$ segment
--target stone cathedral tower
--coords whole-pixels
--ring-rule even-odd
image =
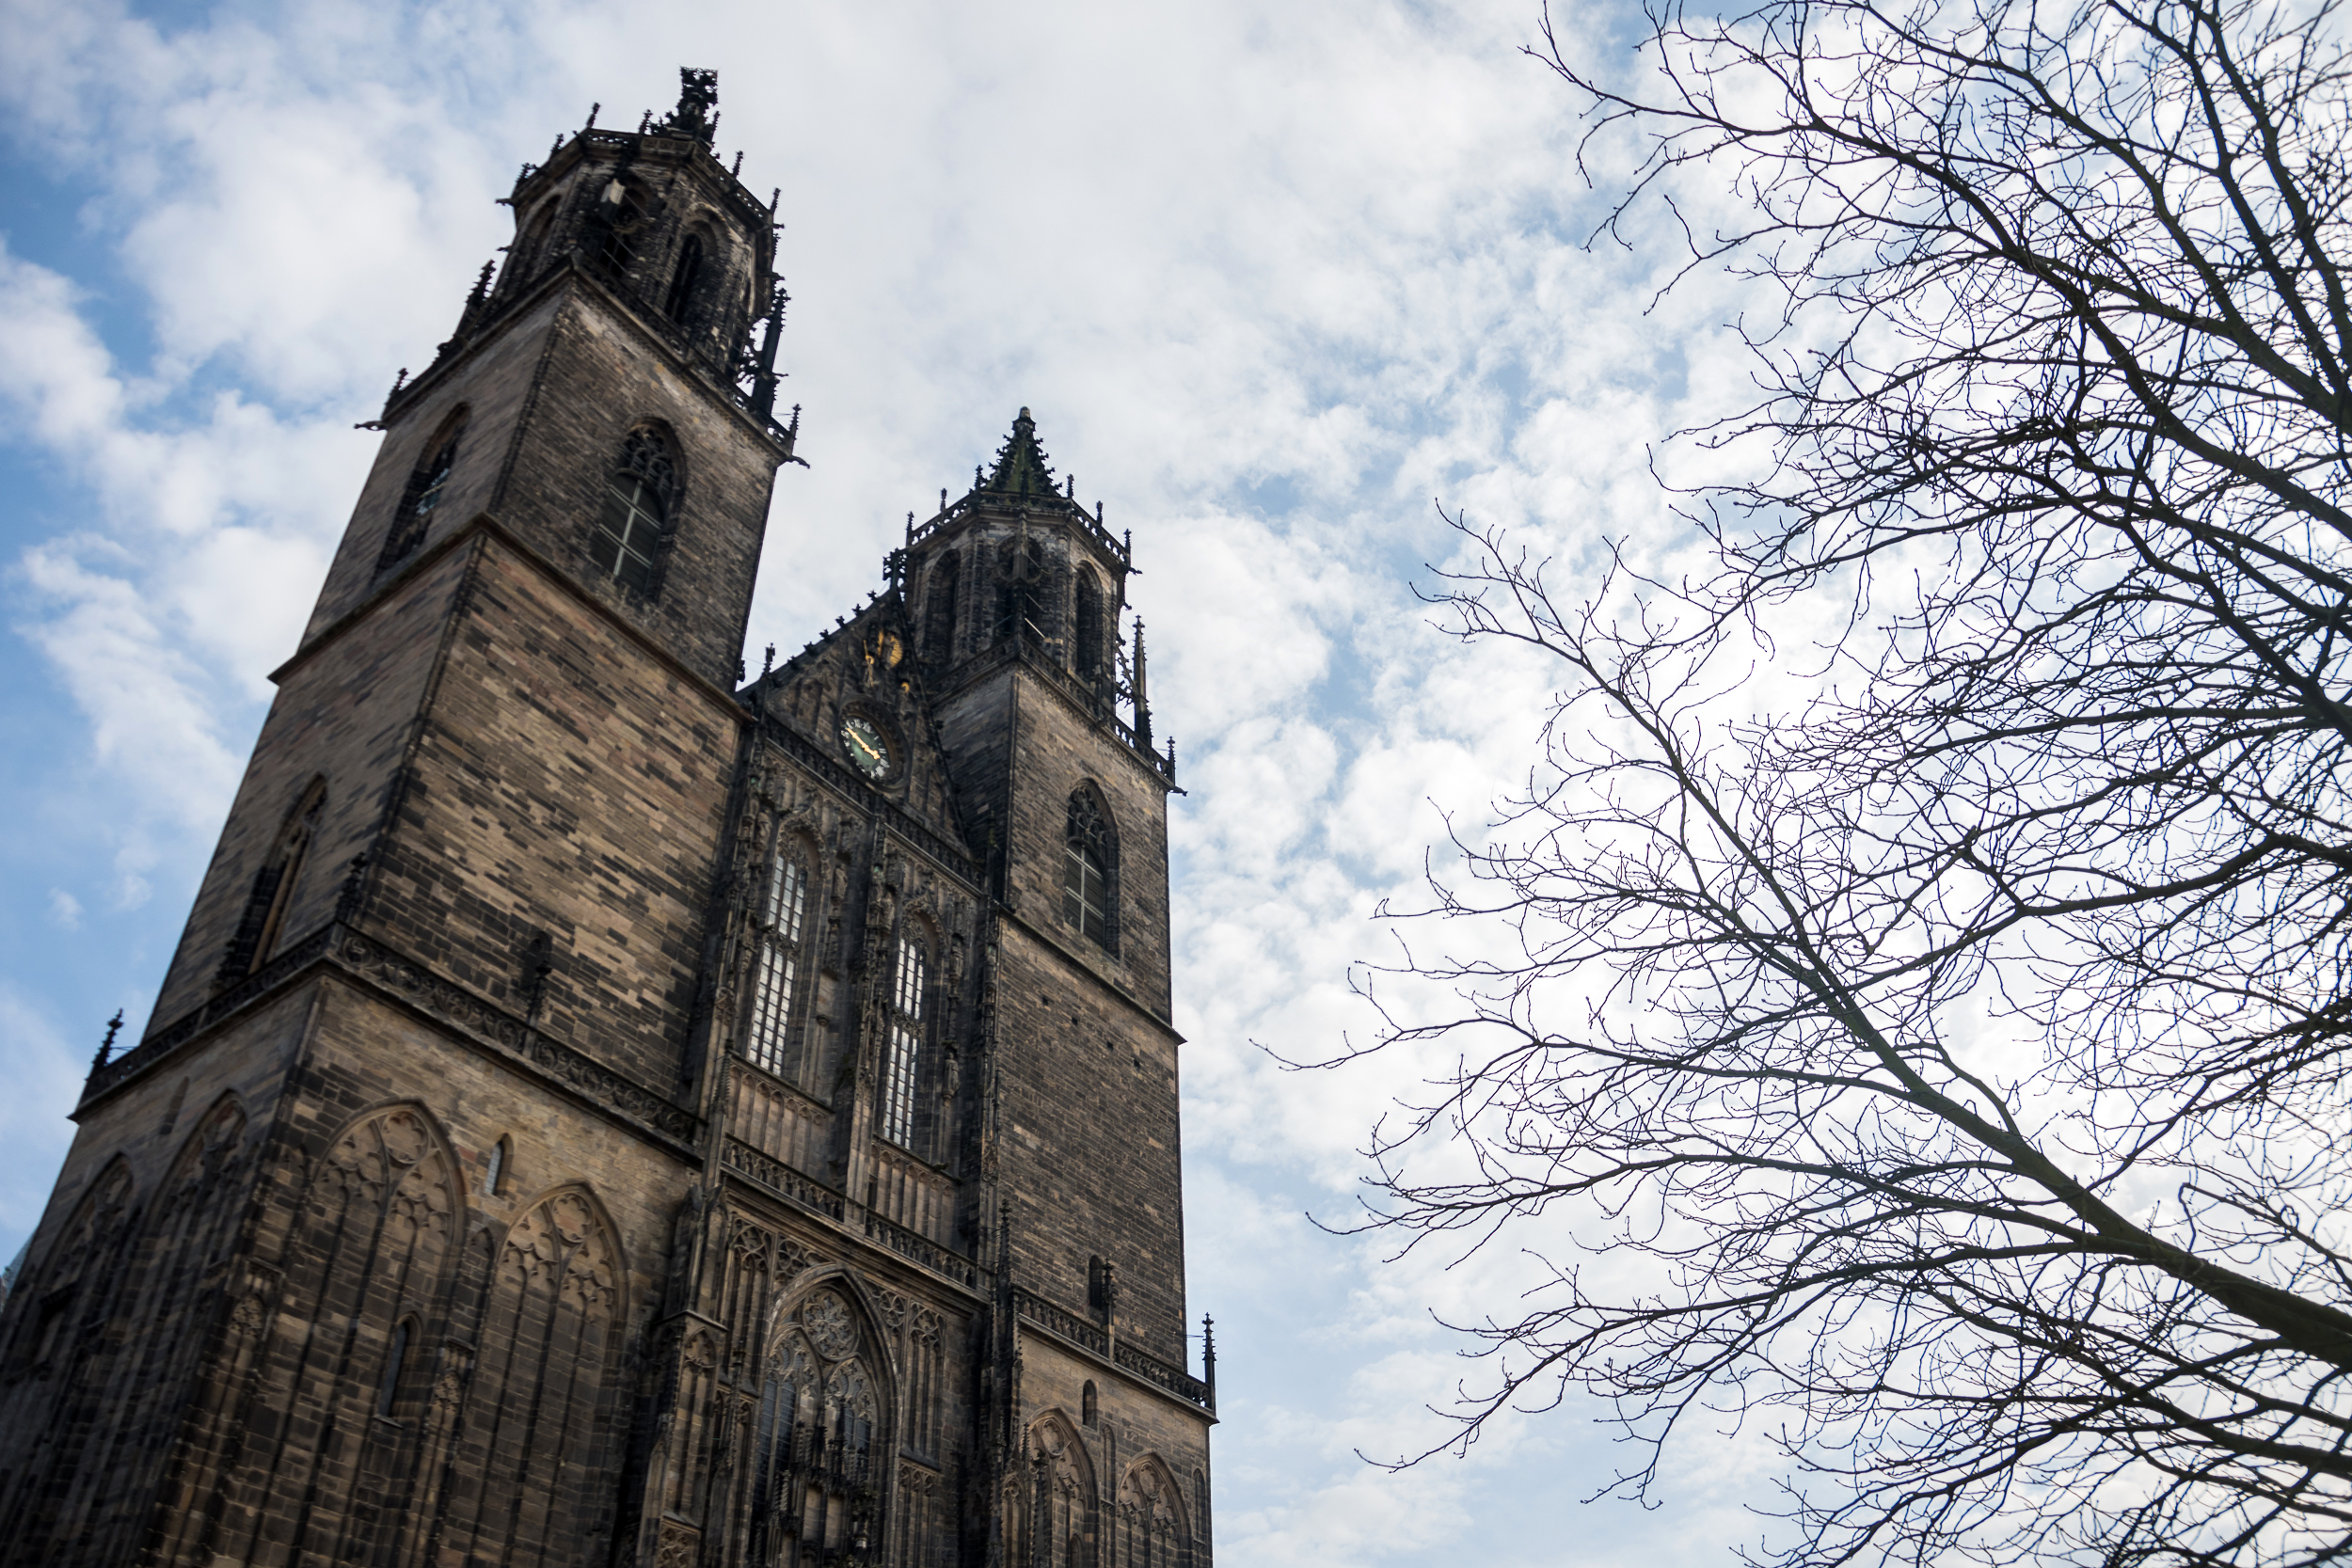
[[[1053,472],[1026,409],[969,493],[909,530],[882,593],[746,687],[739,656],[774,479],[798,433],[772,416],[784,295],[772,274],[774,214],[714,156],[715,79],[690,71],[676,109],[628,133],[580,132],[516,183],[516,240],[423,373],[394,388],[376,460],[262,734],[143,1038],[92,1069],[72,1150],[0,1323],[0,1560],[45,1564],[578,1565],[1207,1568],[1214,1350],[1188,1372],[1165,825],[1174,756],[1152,750],[1139,633],[1120,635],[1133,555]],[[787,519],[773,546],[787,562],[825,534]]]

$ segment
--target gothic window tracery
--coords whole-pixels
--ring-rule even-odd
[[[18,1341],[9,1359],[16,1364],[46,1368],[65,1342],[73,1309],[103,1294],[127,1230],[134,1183],[127,1162],[119,1155],[99,1176],[50,1253],[45,1267],[17,1283],[30,1307],[11,1315]]]
[[[627,438],[620,463],[608,482],[603,505],[590,545],[590,556],[604,577],[640,594],[652,592],[660,546],[674,514],[677,486],[676,465],[668,444],[659,432],[643,428]]]
[[[769,1361],[754,1431],[748,1562],[782,1568],[809,1568],[860,1557],[878,1542],[884,1445],[880,1420],[888,1404],[867,1359],[872,1348],[858,1310],[833,1288],[819,1287],[784,1322]]]
[[[409,478],[375,566],[382,573],[407,558],[423,541],[445,492],[469,416],[468,408],[461,406],[446,420]]]
[[[1099,790],[1088,783],[1071,794],[1067,811],[1063,875],[1063,922],[1107,951],[1117,953],[1116,884],[1118,851],[1116,830]]]
[[[1147,1454],[1129,1466],[1120,1484],[1117,1500],[1114,1546],[1116,1568],[1181,1568],[1190,1558],[1190,1530],[1174,1476],[1156,1455]]]
[[[282,937],[289,908],[296,892],[307,855],[322,818],[327,791],[325,779],[321,776],[313,778],[289,813],[271,851],[249,888],[246,905],[222,964],[217,983],[226,988],[246,977],[265,963]]]
[[[586,1544],[566,1531],[560,1512],[599,1493],[611,1481],[616,1458],[625,1259],[613,1229],[586,1188],[567,1185],[543,1197],[509,1228],[494,1262],[453,1462],[470,1484],[453,1495],[439,1527],[446,1548],[458,1560],[503,1560],[523,1546],[571,1543],[543,1560],[582,1564]]]
[[[759,913],[751,1014],[743,1053],[757,1067],[779,1077],[788,1077],[787,1044],[800,976],[808,879],[805,863],[797,843],[780,845],[770,864]]]
[[[298,1230],[283,1253],[289,1263],[281,1291],[268,1292],[264,1302],[307,1326],[286,1367],[289,1405],[318,1412],[340,1426],[364,1428],[375,1416],[394,1414],[424,1342],[424,1324],[441,1314],[454,1276],[465,1207],[463,1167],[424,1108],[404,1101],[363,1115],[342,1130],[312,1162]],[[313,1506],[331,1515],[365,1489],[388,1485],[400,1444],[366,1449],[366,1471],[356,1453],[302,1451],[267,1471],[262,1498],[212,1545],[234,1560],[245,1560],[262,1516]],[[222,1469],[219,1485],[235,1484],[234,1464]],[[216,1156],[195,1156],[191,1170]]]
[[[1027,1476],[1009,1478],[1016,1484],[1012,1521],[1019,1543],[1019,1560],[1044,1568],[1060,1568],[1067,1563],[1090,1564],[1097,1528],[1097,1496],[1091,1463],[1082,1440],[1063,1414],[1054,1411],[1033,1424],[1022,1448]]]
[[[916,1134],[915,1108],[925,1027],[928,982],[928,947],[917,928],[911,923],[902,931],[898,942],[882,1087],[880,1134],[888,1141],[912,1149]]]

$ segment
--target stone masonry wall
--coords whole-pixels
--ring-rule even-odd
[[[546,356],[492,507],[502,523],[577,578],[708,681],[733,689],[760,554],[776,456],[742,414],[722,404],[710,387],[684,371],[586,278],[574,277],[553,327]],[[681,493],[657,593],[648,598],[598,580],[587,549],[612,473],[632,428],[658,422],[675,437]]]
[[[325,820],[304,861],[282,929],[281,944],[330,918],[353,855],[373,851],[373,841],[441,647],[439,629],[450,612],[466,568],[463,552],[445,556],[400,585],[368,620],[284,673],[161,989],[149,1028],[172,1022],[207,999],[243,914],[256,876],[310,780],[323,774],[328,786]]]
[[[384,436],[301,641],[305,646],[328,626],[361,604],[379,585],[377,563],[411,476],[427,456],[452,413],[463,405],[469,414],[455,460],[420,550],[428,548],[492,504],[525,413],[532,405],[550,336],[565,297],[552,290],[534,303],[521,308],[500,334],[474,347],[422,397],[405,401]]]
[[[675,672],[525,559],[485,537],[401,810],[375,868],[361,925],[396,947],[493,999],[513,999],[525,985],[534,934],[550,933],[550,959],[538,1024],[660,1093],[677,1088],[737,747],[740,709]]]

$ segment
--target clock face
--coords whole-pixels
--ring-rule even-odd
[[[889,743],[876,723],[862,715],[851,715],[842,721],[840,734],[845,752],[851,763],[869,779],[880,781],[889,773],[892,764]]]

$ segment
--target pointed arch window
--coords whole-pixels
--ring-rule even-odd
[[[806,874],[801,859],[791,848],[781,848],[771,865],[763,898],[750,1024],[747,1032],[744,1054],[757,1067],[779,1077],[788,1076],[787,1043],[800,970],[800,950],[806,901]]]
[[[925,1020],[928,959],[927,948],[920,937],[911,931],[901,935],[898,947],[882,1084],[880,1127],[882,1138],[905,1148],[914,1148],[916,1132],[915,1103]]]
[[[324,778],[314,778],[289,814],[267,860],[257,872],[221,968],[218,981],[224,988],[246,978],[264,964],[281,938],[307,856],[323,816],[326,789]]]
[[[428,534],[433,515],[440,504],[456,460],[469,415],[462,406],[443,425],[410,476],[375,567],[380,574],[412,554]]]
[[[705,245],[700,235],[690,234],[684,239],[663,308],[664,314],[680,325],[685,325],[696,296],[696,292],[705,264]]]
[[[1063,877],[1063,923],[1110,952],[1117,951],[1116,907],[1117,843],[1115,828],[1098,789],[1086,784],[1070,796],[1066,823]]]
[[[636,191],[617,177],[610,182],[599,199],[595,221],[604,231],[597,254],[604,266],[613,275],[625,277],[634,263],[638,240],[644,224],[644,210]]]
[[[953,658],[961,573],[960,556],[952,552],[943,555],[932,566],[925,610],[924,651],[927,657],[935,662],[945,662]]]
[[[499,286],[501,292],[532,273],[539,267],[557,213],[557,201],[552,198],[543,202],[520,232],[517,242],[509,250],[507,262],[501,275]]]
[[[675,464],[667,443],[658,432],[643,429],[628,436],[621,460],[608,483],[604,503],[590,546],[590,555],[603,577],[643,594],[652,592],[658,557],[674,512],[677,488]]]
[[[766,1560],[762,1552],[772,1518],[785,1504],[787,1480],[798,1468],[795,1438],[800,1418],[801,1390],[796,1380],[781,1371],[771,1371],[763,1389],[755,1433],[752,1542],[755,1560]]]
[[[1104,671],[1104,594],[1091,570],[1080,570],[1077,575],[1075,595],[1073,669],[1079,676],[1090,683],[1097,682]]]

